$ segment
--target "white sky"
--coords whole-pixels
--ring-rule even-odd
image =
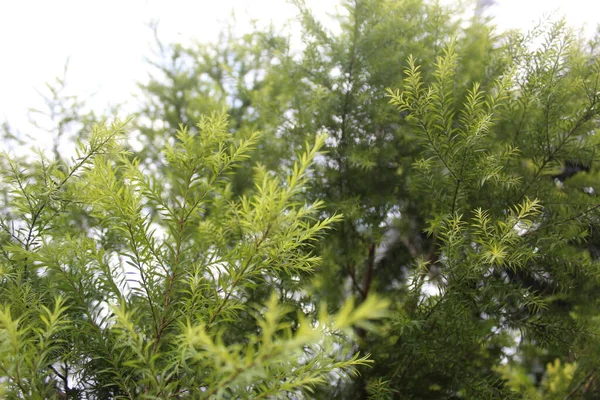
[[[136,82],[145,80],[147,68],[143,58],[150,55],[151,32],[146,23],[152,19],[159,19],[159,33],[164,42],[195,40],[207,41],[214,39],[233,8],[239,21],[247,21],[248,17],[266,21],[273,20],[279,24],[295,15],[295,9],[284,0],[95,0],[0,0],[0,122],[7,120],[20,130],[27,129],[27,107],[39,105],[39,96],[35,89],[42,89],[44,84],[62,73],[66,58],[70,59],[67,79],[71,91],[85,98],[94,93],[92,105],[101,109],[108,104],[130,101]],[[512,28],[527,29],[544,14],[555,12],[560,16],[564,14],[573,26],[585,28],[588,34],[594,31],[596,24],[600,23],[600,0],[498,0],[489,13],[496,16],[496,23],[501,29]],[[334,11],[339,0],[305,0],[318,16]],[[248,23],[240,24],[240,29],[247,29]]]

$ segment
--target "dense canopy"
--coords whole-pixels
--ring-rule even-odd
[[[597,197],[600,106],[600,61],[597,38],[586,42],[562,21],[546,21],[526,32],[500,32],[475,8],[450,7],[428,0],[344,0],[335,29],[322,24],[301,1],[296,1],[302,41],[301,49],[292,48],[287,34],[272,27],[239,36],[226,29],[216,43],[158,43],[150,79],[140,83],[139,111],[123,122],[86,112],[78,99],[61,96],[59,79],[47,98],[56,146],[44,152],[0,156],[0,391],[5,398],[138,399],[192,398],[219,399],[261,398],[316,399],[593,399],[600,396],[600,297],[600,204]],[[70,158],[57,149],[65,141],[78,150]],[[21,140],[5,127],[4,142]]]

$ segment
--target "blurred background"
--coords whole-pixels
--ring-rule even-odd
[[[0,122],[9,121],[13,128],[31,132],[36,129],[29,122],[29,108],[43,108],[43,100],[39,93],[46,83],[64,75],[65,65],[68,65],[65,91],[86,100],[86,105],[99,113],[118,104],[123,115],[134,110],[137,83],[147,81],[149,66],[146,59],[151,59],[156,46],[154,27],[162,43],[210,42],[216,40],[220,31],[232,20],[238,34],[252,30],[252,20],[262,27],[272,24],[278,29],[288,32],[296,46],[301,46],[300,38],[293,36],[300,29],[294,19],[297,14],[295,6],[284,0],[232,0],[210,1],[181,0],[171,1],[147,0],[129,0],[82,1],[72,0],[40,1],[0,1],[0,53],[3,59],[0,77]],[[570,25],[581,29],[583,35],[591,37],[600,21],[600,2],[585,0],[478,0],[479,12],[492,18],[499,32],[515,28],[527,30],[543,18],[557,19],[564,16]],[[329,16],[339,8],[339,0],[305,0],[306,4],[325,25],[331,22]],[[473,2],[465,2],[465,13],[478,12],[473,9]],[[456,1],[444,0],[440,3],[456,5]]]

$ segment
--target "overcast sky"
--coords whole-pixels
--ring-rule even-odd
[[[151,32],[146,23],[151,20],[159,20],[159,34],[164,41],[213,40],[234,8],[242,29],[248,28],[247,19],[255,18],[266,23],[271,19],[279,23],[295,16],[294,8],[284,0],[95,0],[12,0],[0,0],[0,122],[7,120],[20,129],[25,128],[27,108],[40,103],[36,90],[62,72],[66,59],[70,58],[68,80],[71,91],[85,97],[95,92],[91,105],[102,107],[109,103],[121,103],[129,100],[137,81],[145,80],[147,67],[143,58],[150,54]],[[584,28],[589,35],[600,21],[600,0],[496,0],[496,4],[489,10],[500,29],[515,28],[527,29],[545,14],[556,12],[556,16],[565,15],[572,26]],[[335,10],[338,0],[306,0],[307,4],[319,15],[323,16]]]

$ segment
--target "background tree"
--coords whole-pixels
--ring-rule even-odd
[[[263,77],[288,90],[270,98],[281,116],[265,128],[264,141],[284,151],[259,153],[262,161],[273,155],[292,159],[291,150],[308,137],[324,131],[329,135],[326,155],[320,159],[310,197],[324,199],[329,214],[341,210],[345,218],[338,229],[318,245],[325,260],[314,280],[313,295],[327,299],[331,308],[347,297],[368,298],[369,292],[385,293],[395,300],[396,317],[389,326],[388,341],[359,332],[358,347],[373,353],[377,364],[352,385],[342,381],[325,396],[345,398],[356,392],[418,398],[443,398],[455,396],[509,396],[496,367],[519,337],[519,357],[540,383],[546,363],[557,357],[573,361],[576,338],[596,335],[589,319],[573,315],[574,310],[590,309],[589,298],[596,285],[595,263],[581,242],[591,243],[585,232],[596,209],[590,192],[596,175],[593,169],[595,139],[584,134],[596,126],[595,55],[561,24],[540,26],[528,34],[496,35],[490,23],[477,15],[465,19],[457,10],[424,1],[347,1],[339,17],[339,33],[326,30],[299,1],[304,48],[299,52],[282,51],[280,57],[259,67]],[[399,103],[400,93],[394,95],[400,111],[389,106],[385,88],[405,87],[414,83],[412,103]],[[560,183],[561,166],[582,165],[585,172]],[[532,225],[552,226],[552,232],[517,234],[528,217]],[[470,248],[485,241],[496,254],[482,263],[483,250]],[[284,170],[288,161],[268,163],[273,169]],[[458,273],[464,264],[479,269]],[[413,59],[408,76],[404,73],[410,55]],[[197,53],[196,59],[210,66],[211,62]],[[545,43],[537,49],[530,48],[536,40]],[[245,104],[234,96],[229,104]],[[460,237],[458,244],[445,236]],[[496,234],[486,231],[491,223]],[[506,253],[516,257],[505,262]]]

